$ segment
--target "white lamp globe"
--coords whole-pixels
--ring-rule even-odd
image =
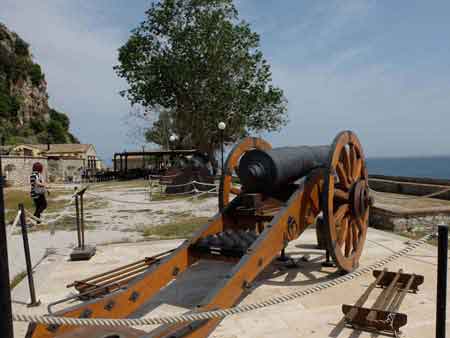
[[[171,143],[172,142],[173,142],[177,140],[177,136],[174,134],[172,134],[169,139]]]
[[[218,123],[218,127],[220,130],[224,130],[226,128],[226,124],[224,122],[220,122]]]

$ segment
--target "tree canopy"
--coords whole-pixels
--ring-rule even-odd
[[[133,30],[129,39],[119,50],[119,62],[115,69],[118,75],[128,81],[128,88],[120,93],[133,104],[142,106],[147,114],[156,116],[156,121],[146,134],[148,140],[167,147],[167,135],[174,132],[178,137],[178,146],[193,147],[212,155],[220,145],[220,135],[217,125],[220,120],[226,123],[224,134],[225,141],[231,142],[252,132],[271,131],[277,130],[286,123],[286,100],[281,89],[272,84],[270,66],[261,53],[259,35],[251,30],[249,24],[238,19],[238,14],[232,0],[162,0],[151,5],[143,22]]]

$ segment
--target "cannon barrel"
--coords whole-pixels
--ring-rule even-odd
[[[308,146],[286,147],[276,148],[268,150],[262,150],[256,149],[246,152],[242,157],[239,164],[238,175],[242,184],[247,192],[268,192],[275,191],[285,185],[293,182],[306,175],[314,168],[327,166],[331,146],[325,145],[320,146]]]

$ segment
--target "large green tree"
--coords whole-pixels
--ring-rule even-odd
[[[286,123],[286,102],[282,90],[272,85],[271,70],[260,49],[259,35],[251,30],[249,24],[238,19],[238,14],[232,0],[162,0],[152,4],[146,14],[146,18],[132,33],[126,44],[119,49],[119,63],[115,68],[117,74],[128,82],[128,88],[121,93],[134,105],[141,105],[147,114],[155,115],[156,121],[146,134],[148,140],[167,147],[167,134],[174,133],[178,136],[178,146],[193,147],[208,153],[211,157],[220,145],[220,135],[217,127],[218,121],[224,121],[227,125],[224,136],[226,142],[231,142],[252,132],[271,131],[277,130]]]

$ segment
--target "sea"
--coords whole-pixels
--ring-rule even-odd
[[[396,158],[392,157],[388,158],[367,158],[367,166],[370,174],[377,174],[393,176],[424,177],[429,178],[450,179],[450,156],[436,156],[432,157],[410,157]]]

